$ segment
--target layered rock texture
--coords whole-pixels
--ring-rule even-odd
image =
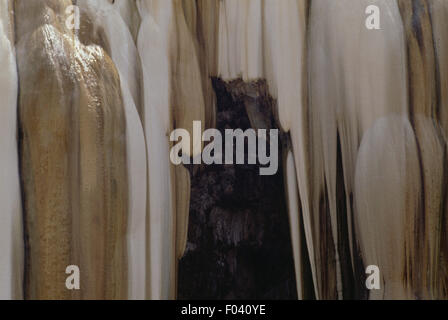
[[[232,299],[448,299],[447,139],[448,131],[448,1],[439,0],[0,0],[0,257],[0,299]],[[267,137],[268,153],[278,155],[278,170],[272,175],[260,175],[261,163],[206,164],[195,161],[213,144],[200,137],[207,128],[224,135],[226,129],[279,130],[277,146]],[[200,138],[182,148],[184,164],[172,161],[177,141],[175,132]],[[249,160],[249,138],[245,143],[244,159]]]

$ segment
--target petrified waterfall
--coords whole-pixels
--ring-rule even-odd
[[[448,123],[448,0],[0,0],[0,222],[0,299],[186,299],[190,298],[345,299],[448,299],[447,143]],[[279,163],[273,176],[258,174],[268,155],[278,155]],[[245,131],[241,145],[226,147],[230,129]],[[256,131],[256,155],[252,154],[250,130]],[[259,134],[278,129],[278,147],[268,134]],[[229,161],[227,151],[235,155],[236,163]],[[213,158],[213,164],[204,161],[206,153]]]
[[[20,91],[19,102],[21,169],[24,198],[26,257],[25,285],[26,298],[69,298],[72,293],[79,293],[81,298],[125,298],[127,294],[127,262],[126,233],[128,220],[128,181],[126,163],[126,119],[118,72],[107,52],[89,37],[93,30],[86,30],[85,43],[71,30],[66,27],[66,7],[70,4],[59,1],[15,1],[17,32],[16,36]],[[65,270],[68,265],[78,265],[81,270],[81,281],[86,283],[80,291],[68,291],[65,285]]]

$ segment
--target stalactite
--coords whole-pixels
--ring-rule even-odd
[[[347,218],[352,266],[350,272],[355,274],[363,271],[355,270],[356,248],[359,237],[365,238],[363,233],[355,236],[351,233],[352,215],[358,216],[359,213],[353,211],[351,200],[354,190],[353,185],[356,160],[360,142],[365,131],[369,129],[376,120],[389,114],[400,113],[404,115],[407,109],[406,90],[406,62],[403,29],[396,1],[376,1],[382,13],[381,26],[391,32],[371,32],[366,28],[354,27],[365,23],[365,16],[357,14],[357,9],[363,12],[369,4],[367,0],[356,2],[356,10],[346,10],[347,4],[354,5],[351,1],[332,2],[328,8],[328,1],[313,1],[311,5],[310,30],[309,64],[310,86],[309,92],[312,156],[311,161],[314,174],[311,179],[313,196],[312,207],[315,217],[319,210],[320,195],[324,189],[329,197],[332,220],[333,239],[337,238],[340,228],[337,223],[336,182],[336,174],[337,140],[339,135],[341,147],[342,165],[346,199],[346,212]],[[339,257],[345,260],[349,257]]]
[[[171,144],[168,139],[170,131],[177,128],[186,129],[193,138],[193,121],[200,121],[204,127],[205,117],[204,94],[202,88],[202,76],[197,54],[197,47],[188,29],[182,1],[140,1],[139,5],[143,20],[139,38],[139,49],[143,64],[145,93],[145,120],[150,178],[149,196],[150,210],[150,242],[151,276],[150,295],[154,298],[175,298],[177,258],[176,251],[183,252],[181,247],[176,249],[177,244],[183,246],[185,242],[185,227],[181,227],[188,220],[185,216],[189,201],[189,175],[181,174],[182,170],[172,166],[169,159],[169,148]],[[202,141],[188,149],[188,156],[194,157],[201,156]],[[178,218],[180,227],[176,228]]]
[[[271,176],[259,176],[258,165],[229,165],[191,166],[190,170],[192,177],[191,188],[191,199],[187,248],[179,266],[179,299],[295,299],[297,295],[294,277],[294,261],[291,246],[283,171],[283,167],[280,159],[278,174]],[[213,78],[213,83],[217,97],[217,128],[223,135],[225,129],[234,128],[249,129],[278,128],[272,113],[276,102],[271,99],[265,80],[244,82],[240,79],[228,82]],[[308,279],[309,269],[304,267],[304,278]]]
[[[128,193],[126,167],[126,135],[123,105],[118,74],[108,55],[97,45],[80,43],[73,31],[67,28],[65,10],[71,3],[67,1],[41,0],[31,2],[20,0],[15,3],[15,15],[17,26],[17,50],[20,87],[19,113],[21,136],[21,174],[25,205],[27,263],[25,287],[27,299],[59,299],[75,297],[84,299],[125,298],[127,294],[126,240]],[[80,266],[82,287],[81,291],[70,291],[65,287],[66,267],[73,264]]]
[[[308,174],[309,158],[307,126],[306,89],[306,16],[307,1],[301,0],[284,1],[280,3],[270,0],[265,0],[264,5],[264,28],[263,32],[264,54],[264,71],[268,82],[270,94],[277,100],[276,117],[282,129],[286,132],[290,132],[295,170],[289,169],[296,173],[297,183],[302,212],[290,210],[289,214],[292,220],[301,221],[299,215],[303,214],[307,231],[305,236],[310,237],[309,206],[309,181]],[[302,263],[303,255],[298,252],[300,244],[294,243],[296,270],[299,270]],[[313,246],[308,237],[309,252],[312,257],[314,253]],[[298,286],[298,296],[302,295],[303,287]],[[287,179],[290,186],[293,182],[288,181],[294,179],[288,175]],[[297,282],[301,278],[301,274],[296,274]],[[299,226],[295,226],[297,232],[301,231]],[[315,276],[316,270],[312,266],[312,271]],[[301,235],[296,233],[296,238],[300,239]],[[314,258],[310,264],[314,265]]]
[[[305,46],[306,24],[305,15],[306,1],[300,0],[289,0],[278,2],[271,0],[266,0],[264,17],[265,21],[265,49],[270,55],[265,59],[265,63],[271,66],[272,74],[266,77],[273,79],[269,81],[271,93],[277,99],[279,120],[283,130],[288,133],[295,119],[293,113],[297,110],[302,110],[303,92],[302,88],[305,57]],[[251,56],[251,59],[257,61],[256,57]]]
[[[175,278],[175,244],[172,239],[175,231],[175,218],[174,197],[172,183],[172,173],[169,155],[169,134],[171,127],[171,118],[172,114],[170,110],[171,88],[169,53],[170,38],[173,10],[171,1],[139,1],[138,4],[142,21],[138,41],[138,48],[142,62],[144,85],[144,119],[148,158],[149,182],[148,198],[149,204],[149,217],[148,222],[149,242],[147,250],[149,261],[147,283],[147,297],[151,299],[163,299],[174,298]]]
[[[174,27],[174,31],[171,37],[172,42],[170,55],[171,61],[172,91],[173,127],[185,129],[190,133],[190,137],[194,136],[193,127],[193,121],[199,121],[204,125],[205,117],[205,107],[200,70],[195,46],[186,24],[181,1],[174,0],[174,15],[173,19]],[[198,145],[191,144],[191,149],[188,154],[193,157],[201,156],[202,144],[202,138]]]
[[[242,76],[241,63],[241,39],[244,28],[241,26],[243,22],[240,18],[240,8],[244,5],[244,1],[232,0],[223,0],[219,2],[219,22],[218,45],[218,76],[226,81],[236,79]]]
[[[250,1],[243,1],[243,5],[238,14],[242,17],[241,22],[245,20],[245,24],[243,24],[241,44],[241,63],[242,79],[247,82],[263,78],[263,53],[262,49],[263,39],[262,16],[262,0],[252,0]]]
[[[354,280],[359,282],[359,289],[366,289],[361,277],[368,265],[377,265],[382,270],[391,268],[388,262],[388,253],[382,249],[376,249],[383,255],[377,258],[387,264],[380,267],[378,260],[370,259],[371,251],[361,245],[365,242],[372,243],[388,236],[385,230],[379,227],[380,223],[370,225],[375,230],[376,237],[368,239],[367,235],[351,231],[357,229],[359,225],[364,223],[360,217],[364,214],[363,210],[355,208],[358,192],[365,192],[361,189],[355,188],[354,182],[357,165],[358,150],[365,133],[381,119],[400,114],[406,120],[407,114],[406,57],[404,39],[404,32],[396,1],[382,1],[377,4],[383,13],[381,21],[381,28],[394,31],[390,33],[376,32],[363,28],[357,38],[361,45],[351,49],[352,51],[359,50],[353,70],[359,69],[358,74],[354,73],[347,77],[347,88],[358,85],[359,93],[348,100],[346,110],[339,118],[345,129],[338,131],[341,138],[341,149],[346,199],[349,240]],[[357,261],[361,257],[363,261],[363,269],[356,269]],[[353,64],[353,57],[349,56],[346,63],[348,65]],[[383,279],[390,277],[385,270]],[[372,291],[372,295],[380,296],[376,291]],[[377,153],[372,145],[372,155]],[[402,252],[398,252],[395,257],[401,256]],[[358,257],[358,247],[360,247],[360,257]],[[378,201],[373,199],[373,190],[371,202]],[[397,211],[397,215],[406,213]],[[360,24],[366,21],[358,20]],[[350,117],[351,113],[356,116]]]
[[[324,63],[321,67],[326,70],[331,70],[331,62],[324,57],[325,49],[319,47],[332,44],[324,40],[327,27],[323,22],[330,11],[334,13],[335,10],[322,10],[328,3],[324,1],[316,1],[311,4],[309,35],[310,39],[308,52],[309,60],[310,87],[309,92],[310,158],[310,175],[311,181],[309,195],[310,207],[309,212],[304,212],[305,231],[307,235],[307,243],[310,249],[311,263],[314,277],[315,293],[318,299],[328,298],[333,299],[339,297],[334,284],[340,273],[332,255],[328,256],[328,251],[336,253],[334,241],[337,237],[335,222],[335,213],[336,129],[335,108],[325,102],[332,99],[326,95],[333,92],[328,87],[335,83],[330,80],[326,83],[314,86],[314,82],[322,81],[313,77],[325,76],[324,82],[328,80],[328,75],[315,72],[318,65]],[[330,227],[332,237],[328,237],[326,230]]]
[[[124,22],[120,15],[118,4],[111,5],[108,0],[77,0],[77,4],[81,11],[81,24],[85,24],[88,20],[92,22],[92,27],[84,31],[81,28],[81,37],[88,37],[87,33],[91,32],[91,29],[102,31],[95,31],[104,33],[104,41],[107,45],[95,40],[97,45],[104,45],[103,49],[109,53],[120,73],[120,76],[127,85],[132,95],[133,101],[139,112],[142,116],[141,71],[141,65],[139,55],[130,30]]]
[[[205,112],[205,128],[214,128],[216,125],[216,98],[213,90],[211,78],[217,76],[217,39],[216,35],[218,31],[219,19],[219,0],[199,0],[197,1],[183,0],[182,4],[184,9],[186,23],[191,33],[191,41],[193,41],[196,47],[196,52],[200,68],[202,83],[202,89],[204,94]]]
[[[418,182],[420,175],[417,153],[417,147],[413,130],[406,116],[397,115],[378,119],[366,133],[362,141],[357,159],[355,179],[356,230],[364,260],[366,265],[375,265],[380,268],[382,280],[379,289],[371,291],[370,299],[404,299],[411,298],[411,279],[416,276],[412,261],[415,250],[415,244],[412,236],[416,231],[413,219],[420,209],[420,197],[422,190],[421,186]],[[379,202],[376,197],[381,198]]]
[[[308,163],[306,145],[306,137],[305,78],[305,53],[306,17],[307,1],[301,0],[273,1],[269,0],[261,1],[257,0],[243,1],[226,0],[219,3],[218,70],[218,75],[225,81],[241,78],[248,82],[266,77],[271,95],[278,101],[274,109],[280,125],[285,132],[289,132],[294,123],[296,128],[292,134],[294,157],[299,169],[297,173],[300,193],[306,209],[308,205],[307,169]],[[299,216],[299,211],[289,213],[294,215]],[[310,247],[310,253],[314,255],[314,250]],[[297,267],[302,262],[297,261]]]
[[[193,122],[198,121],[202,124],[202,128],[206,124],[205,119],[207,113],[204,98],[205,98],[203,89],[204,81],[204,76],[201,72],[197,51],[198,47],[187,26],[185,15],[185,11],[182,6],[183,2],[179,0],[174,0],[175,24],[174,34],[172,38],[173,43],[171,49],[171,70],[173,90],[172,98],[173,118],[173,128],[185,129],[190,133],[190,137],[194,137]],[[186,248],[188,228],[188,221],[190,198],[190,175],[188,170],[178,165],[175,170],[176,216],[176,258],[180,260]],[[196,145],[193,141],[188,155],[194,159],[202,156],[203,143],[199,141]]]
[[[420,210],[413,219],[415,224],[412,238],[414,242],[411,265],[413,273],[409,280],[412,292],[417,298],[439,298],[439,285],[445,284],[439,279],[440,265],[440,253],[443,228],[441,224],[444,213],[445,201],[443,191],[445,165],[447,160],[446,156],[447,144],[438,121],[438,114],[437,94],[436,61],[431,18],[428,3],[419,1],[406,1],[398,0],[406,34],[408,60],[409,106],[410,118],[415,134],[417,143],[419,164],[421,169],[422,201]]]
[[[136,105],[141,106],[140,94],[141,72],[140,59],[131,34],[127,26],[122,19],[116,6],[111,4],[108,0],[100,1],[92,1],[78,0],[77,4],[82,11],[81,20],[88,19],[93,23],[94,28],[101,28],[104,32],[109,48],[111,57],[116,66],[120,76],[120,81],[126,119],[127,168],[129,185],[129,221],[127,234],[128,242],[128,271],[129,279],[128,298],[133,299],[145,299],[146,295],[145,283],[146,271],[146,193],[146,179],[146,146],[142,123]]]

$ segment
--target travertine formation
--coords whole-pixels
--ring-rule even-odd
[[[89,38],[91,30],[85,30],[86,36],[83,43],[74,31],[67,28],[65,11],[70,1],[41,0],[32,2],[21,0],[15,2],[16,36],[20,91],[18,111],[21,131],[21,172],[24,200],[26,255],[25,282],[25,297],[32,299],[62,299],[66,298],[101,299],[127,298],[127,257],[126,234],[128,219],[128,181],[126,163],[126,121],[118,71],[104,48],[94,44],[95,37]],[[68,291],[65,285],[65,268],[70,265],[78,265],[82,271],[81,278],[82,287],[80,291]]]
[[[19,0],[0,0],[0,116],[0,257],[0,298],[59,299],[176,299],[178,264],[187,247],[192,169],[170,162],[170,133],[175,129],[184,129],[193,137],[193,121],[200,121],[203,130],[216,127],[218,103],[212,83],[214,77],[237,91],[242,84],[264,83],[273,101],[268,121],[257,106],[257,89],[245,91],[246,111],[253,128],[260,129],[272,120],[281,131],[285,198],[288,208],[298,298],[328,299],[361,298],[382,299],[448,299],[447,141],[448,129],[448,3],[444,0]],[[78,265],[81,272],[81,290],[66,289],[66,266]],[[373,264],[380,269],[380,289],[366,291],[366,269]],[[204,147],[200,138],[187,152],[190,158],[199,157]],[[366,19],[378,19],[379,30],[366,27]]]

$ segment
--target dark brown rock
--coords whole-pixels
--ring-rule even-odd
[[[190,214],[187,250],[179,265],[178,299],[297,299],[293,257],[291,246],[281,161],[281,150],[279,150],[279,170],[275,176],[259,176],[259,165],[218,165],[189,167],[192,174]],[[270,128],[276,128],[272,112],[272,100],[267,95],[266,85],[262,82],[247,84],[239,80],[227,84],[216,78],[213,83],[217,98],[217,129],[222,132],[226,129],[249,129],[251,125],[246,109],[248,100],[265,115],[265,119],[256,119],[256,123],[263,123]]]

